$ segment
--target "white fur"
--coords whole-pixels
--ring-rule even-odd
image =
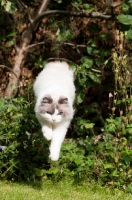
[[[51,62],[46,65],[42,71],[38,76],[34,84],[34,89],[35,95],[37,99],[36,103],[35,108],[36,115],[42,127],[42,131],[44,136],[47,140],[51,140],[50,151],[50,158],[55,161],[59,159],[59,155],[61,146],[66,134],[68,128],[71,121],[73,117],[73,103],[75,95],[75,87],[73,82],[74,80],[73,71],[71,70],[66,62]],[[67,116],[66,118],[62,118],[61,115],[58,114],[58,110],[56,109],[54,114],[52,115],[51,115],[47,113],[43,114],[39,112],[39,109],[40,103],[45,95],[49,94],[55,102],[59,102],[58,101],[61,95],[68,98],[68,104],[70,108],[70,112]]]

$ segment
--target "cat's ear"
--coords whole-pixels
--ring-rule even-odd
[[[68,98],[60,98],[59,100],[59,104],[67,104],[68,102]]]
[[[44,97],[42,101],[44,103],[51,104],[52,103],[52,99],[49,97]]]

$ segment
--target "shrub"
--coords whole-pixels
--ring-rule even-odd
[[[48,168],[49,166],[47,157],[48,155],[48,143],[42,138],[42,134],[39,127],[35,117],[34,110],[34,102],[28,100],[23,96],[19,96],[18,98],[6,99],[0,98],[0,127],[1,125],[0,132],[0,145],[7,146],[0,154],[0,177],[10,179],[16,180],[21,179],[28,180],[32,180],[36,178],[35,171],[36,168]]]
[[[58,162],[52,165],[51,167],[47,172],[47,174],[50,174],[53,180],[57,181],[64,177],[68,176],[73,177],[76,182],[84,181],[88,181],[95,180],[103,185],[107,185],[111,187],[116,187],[120,189],[123,189],[130,192],[132,191],[131,183],[132,177],[132,171],[131,167],[132,163],[132,153],[131,146],[132,140],[128,140],[124,137],[118,138],[108,132],[104,131],[104,133],[100,135],[96,136],[94,135],[90,137],[87,136],[85,139],[79,138],[77,140],[69,139],[71,140],[66,140],[62,147],[61,156]]]

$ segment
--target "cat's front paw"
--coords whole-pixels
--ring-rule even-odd
[[[53,161],[57,161],[59,159],[59,155],[60,151],[59,149],[54,147],[53,149],[52,145],[51,143],[50,149],[49,147],[50,153],[49,158]]]
[[[52,138],[52,130],[48,129],[46,129],[42,128],[43,135],[47,140],[51,140]]]
[[[59,154],[53,153],[54,152],[50,153],[49,158],[53,161],[57,161],[59,158]]]
[[[51,140],[52,138],[52,133],[50,132],[43,132],[43,136],[48,140]]]

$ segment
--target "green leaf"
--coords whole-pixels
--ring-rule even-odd
[[[83,101],[82,95],[80,94],[78,94],[76,98],[77,102],[78,103],[82,103]]]
[[[83,6],[85,9],[89,9],[90,8],[90,4],[83,4]]]
[[[116,177],[118,176],[118,173],[116,168],[111,174],[111,176]]]
[[[115,132],[116,129],[115,124],[109,124],[105,126],[105,130],[109,132]]]
[[[6,12],[8,12],[12,14],[13,13],[17,10],[15,6],[12,2],[7,0],[8,1],[2,1],[1,4],[4,8]]]
[[[132,40],[132,29],[131,29],[127,31],[126,38],[128,40]]]
[[[112,164],[111,163],[107,163],[105,164],[104,165],[104,169],[110,169],[114,168]]]
[[[35,175],[39,177],[41,177],[45,174],[43,173],[46,172],[46,170],[42,170],[37,168],[33,169],[35,170]]]
[[[62,3],[62,0],[57,0],[57,3],[60,4]]]
[[[10,40],[6,42],[6,44],[11,45],[15,44],[14,43],[13,40]]]
[[[94,127],[94,123],[85,123],[84,125],[86,129],[92,129]]]
[[[110,50],[108,49],[102,49],[101,54],[103,56],[108,56],[110,54]]]
[[[89,71],[88,74],[89,78],[93,80],[95,82],[100,84],[101,83],[101,79],[97,76],[95,75],[97,74],[91,71]]]
[[[93,47],[89,46],[91,47],[87,47],[87,51],[89,55],[90,54],[91,55]]]
[[[129,8],[129,7],[126,3],[122,3],[122,8],[123,12],[126,12],[124,13],[128,12]]]
[[[99,38],[103,40],[107,40],[108,38],[108,34],[104,33],[103,33],[99,35]]]
[[[87,51],[89,55],[95,55],[99,53],[99,49],[97,49],[91,46],[87,46]]]
[[[11,37],[9,36],[14,36],[18,33],[15,31],[14,31],[10,33],[6,36]]]
[[[93,6],[92,8],[91,5],[86,3],[84,5],[83,3],[83,8],[87,10],[89,12],[93,10]]]
[[[96,59],[95,62],[97,66],[101,66],[104,62],[104,58],[102,57],[100,57]]]
[[[87,68],[91,68],[93,64],[93,60],[87,57],[82,57],[81,62],[83,65],[84,66]]]
[[[129,0],[128,3],[132,4],[132,0]]]
[[[63,41],[70,40],[74,38],[73,34],[69,26],[67,29],[67,30],[63,28],[59,29],[58,30],[56,34],[56,41]]]
[[[59,172],[59,168],[55,167],[50,168],[47,172],[47,174],[57,174]]]
[[[77,67],[75,63],[73,62],[69,64],[71,65],[70,66],[74,72],[76,71]]]
[[[95,81],[96,77],[94,73],[90,71],[88,74],[90,78],[94,81]]]
[[[132,135],[132,128],[127,128],[127,132]]]
[[[120,23],[127,25],[132,25],[132,16],[131,15],[127,15],[121,14],[122,15],[118,15],[117,18]]]
[[[73,6],[77,8],[77,6],[78,8],[80,4],[79,3],[75,1],[76,2],[71,3]]]
[[[42,67],[43,67],[49,62],[46,60],[42,62]],[[40,67],[41,69],[41,66]]]

